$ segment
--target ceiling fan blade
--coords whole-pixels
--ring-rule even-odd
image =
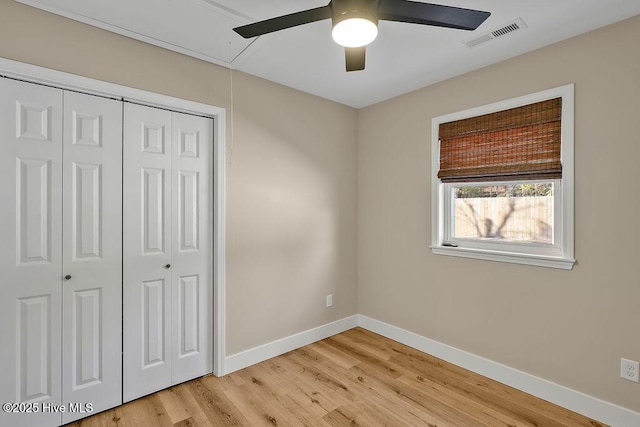
[[[364,70],[365,66],[366,48],[364,47],[360,47],[356,48],[345,48],[346,72]]]
[[[382,20],[420,24],[467,30],[474,30],[478,27],[490,16],[490,12],[460,8],[449,6],[418,2],[406,0],[380,0],[378,12],[378,18]]]
[[[233,30],[244,38],[250,38],[281,30],[321,20],[333,17],[332,16],[331,6],[324,6],[290,14],[234,28]]]

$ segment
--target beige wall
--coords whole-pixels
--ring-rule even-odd
[[[356,234],[356,149],[357,111],[353,109],[237,72],[233,75],[234,109],[230,112],[231,90],[229,70],[6,0],[0,0],[0,57],[28,63],[119,84],[227,108],[227,279],[226,318],[227,354],[231,354],[357,313]],[[334,307],[325,308],[325,295],[334,294]]]
[[[236,74],[234,78],[234,144],[229,148],[227,210],[228,332],[233,338],[228,351],[232,353],[254,346],[256,342],[268,342],[357,313],[357,219],[356,170],[357,111],[244,74]],[[325,309],[326,294],[333,294],[333,308]]]
[[[384,102],[360,111],[358,145],[359,312],[363,314],[614,403],[640,412],[640,385],[619,379],[620,356],[640,361],[640,240],[638,187],[640,182],[640,62],[637,43],[640,38],[640,16],[557,44]],[[570,83],[575,83],[575,154],[576,158],[575,235],[577,266],[568,271],[432,255],[430,250],[431,194],[430,122],[433,117]]]

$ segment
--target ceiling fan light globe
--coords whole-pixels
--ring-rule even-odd
[[[378,29],[376,24],[368,19],[359,17],[355,17],[342,20],[333,26],[332,35],[335,42],[342,46],[352,48],[360,47],[368,45],[377,37]]]

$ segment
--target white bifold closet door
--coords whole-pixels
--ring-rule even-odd
[[[0,143],[2,150],[0,157],[0,199],[2,203],[0,223],[1,242],[0,249],[0,330],[3,342],[0,346],[0,403],[29,403],[62,405],[61,385],[62,223],[62,91],[1,78],[0,83]],[[50,426],[60,424],[60,414],[42,412],[26,414],[17,414],[0,411],[0,426]]]
[[[122,102],[88,95],[64,91],[63,184],[63,317],[62,392],[63,402],[76,404],[93,403],[92,413],[98,412],[122,404],[122,138]],[[87,410],[78,405],[79,410],[65,412],[62,416],[63,424],[89,415]]]
[[[121,404],[121,202],[122,114],[120,102],[2,78],[0,84],[0,199],[2,203],[0,226],[0,331],[3,341],[0,351],[0,403],[22,403],[33,412],[17,414],[0,412],[0,426],[54,426],[88,415],[87,403],[91,403],[94,413]]]
[[[124,323],[124,402],[212,372],[212,309],[212,188],[211,149],[213,138],[213,120],[149,107],[126,103],[124,130],[124,275],[123,315]]]

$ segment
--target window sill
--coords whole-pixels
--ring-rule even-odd
[[[576,261],[572,259],[550,256],[527,254],[478,249],[443,246],[431,246],[432,252],[437,255],[443,255],[486,260],[509,263],[529,265],[568,270],[572,269]]]

